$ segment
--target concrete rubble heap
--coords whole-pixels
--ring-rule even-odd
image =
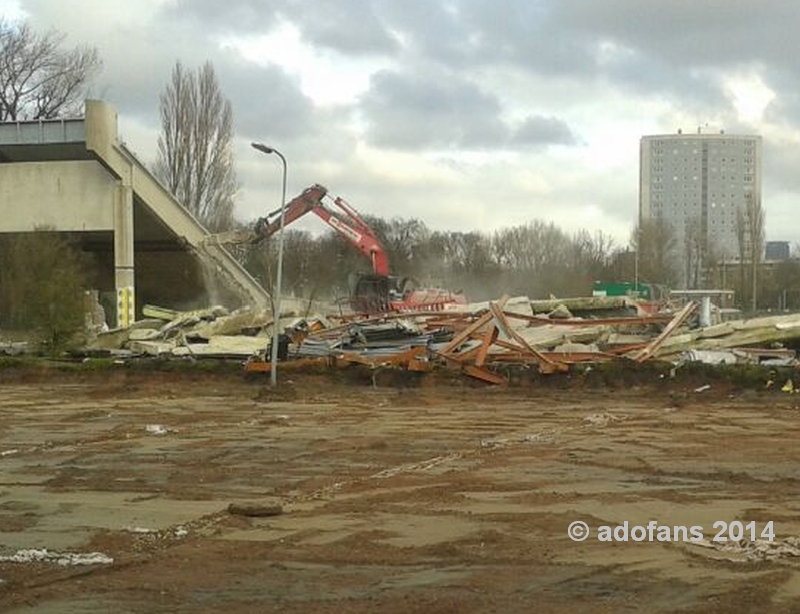
[[[393,366],[418,371],[428,371],[438,364],[453,366],[467,375],[491,383],[505,383],[502,365],[529,365],[544,373],[567,371],[572,365],[625,359],[636,362],[659,360],[675,362],[697,361],[718,364],[737,363],[795,365],[795,352],[783,345],[800,339],[800,313],[712,323],[702,327],[698,324],[697,304],[691,301],[680,307],[649,314],[633,299],[598,297],[543,301],[504,296],[498,300],[461,306],[460,310],[429,311],[383,314],[371,317],[282,314],[279,325],[286,347],[281,359],[296,366],[312,363],[339,364],[361,363],[372,367]],[[274,324],[270,310],[241,309],[231,312],[220,306],[185,313],[148,305],[142,310],[146,318],[129,327],[100,333],[87,346],[86,353],[126,357],[232,358],[247,361],[249,371],[270,370],[268,359]]]

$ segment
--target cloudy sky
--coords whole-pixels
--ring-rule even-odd
[[[420,218],[433,230],[490,230],[540,219],[552,221],[567,231],[601,229],[625,244],[637,216],[639,136],[705,129],[764,136],[763,203],[767,212],[767,239],[800,241],[796,210],[800,208],[800,95],[800,6],[788,0],[413,0],[0,0],[0,13],[9,18],[27,18],[35,29],[55,28],[65,33],[69,44],[89,44],[98,48],[105,67],[91,94],[117,107],[121,137],[148,164],[154,160],[158,133],[158,100],[176,60],[193,69],[210,59],[224,93],[232,103],[236,125],[238,175],[241,185],[236,216],[247,221],[277,207],[280,201],[280,163],[248,147],[251,141],[265,142],[281,150],[289,161],[288,196],[319,182],[366,214]],[[303,223],[320,230],[319,220]]]

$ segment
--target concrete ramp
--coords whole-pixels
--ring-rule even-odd
[[[134,244],[141,239],[137,234],[151,234],[150,241],[170,242],[173,248],[191,252],[244,303],[264,309],[270,302],[269,294],[220,243],[207,240],[209,233],[160,183],[118,138],[116,110],[102,101],[88,100],[84,119],[4,123],[0,128],[0,232],[26,232],[44,224],[58,231],[113,235],[114,284],[117,292],[117,324],[127,326],[135,317]],[[146,212],[134,226],[134,204]]]

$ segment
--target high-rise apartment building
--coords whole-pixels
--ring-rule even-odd
[[[696,133],[643,136],[640,145],[640,221],[661,219],[669,223],[676,237],[676,257],[684,287],[698,283],[696,274],[692,280],[691,270],[700,270],[709,259],[730,260],[739,257],[741,243],[737,237],[737,216],[746,211],[751,199],[760,204],[762,143],[760,136],[726,134],[722,131],[703,134],[699,128]]]

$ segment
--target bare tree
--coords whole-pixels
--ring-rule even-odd
[[[701,284],[702,273],[705,266],[705,251],[704,239],[699,216],[685,219],[684,242],[684,251],[683,255],[685,271],[685,280],[687,288],[698,288]]]
[[[676,267],[678,259],[676,254],[677,248],[677,240],[673,227],[664,218],[643,219],[640,225],[632,231],[630,243],[632,248],[638,253],[638,271],[641,281],[671,286],[677,281],[678,273]]]
[[[234,199],[238,186],[235,172],[232,147],[233,133],[233,116],[230,102],[222,96],[213,67],[209,61],[198,71],[187,71],[178,61],[173,70],[171,80],[160,97],[160,109],[162,132],[158,140],[158,155],[154,170],[156,175],[185,207],[213,232],[232,228]]]
[[[765,238],[765,217],[760,198],[752,193],[748,193],[746,202],[748,223],[748,236],[750,248],[751,274],[752,290],[751,288],[752,310],[755,312],[757,308],[758,282],[758,269],[761,262]]]
[[[745,262],[748,255],[748,227],[747,212],[745,207],[740,206],[736,212],[735,228],[737,244],[739,265],[739,284],[738,291],[741,297],[738,302],[744,309],[745,287],[746,275]]]
[[[36,119],[50,119],[80,112],[89,84],[99,71],[102,64],[96,49],[88,46],[78,46],[68,50],[61,48],[66,36],[54,29],[44,34],[35,33],[26,23],[17,24],[0,18],[0,121],[10,121]]]
[[[740,291],[742,295],[742,302],[744,306],[744,298],[748,285],[751,310],[756,311],[758,300],[758,271],[762,258],[765,239],[765,217],[760,199],[756,194],[748,193],[744,205],[737,210],[736,223],[736,232],[739,255],[739,261]]]

